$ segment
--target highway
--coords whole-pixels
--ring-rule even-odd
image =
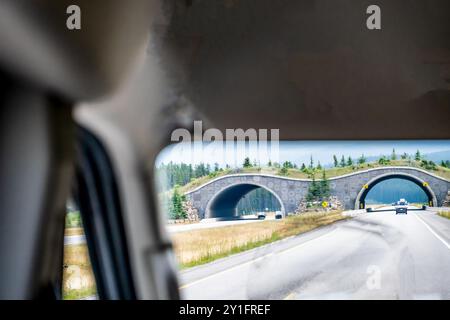
[[[396,215],[393,211],[360,214],[352,219],[340,222],[294,237],[283,240],[182,272],[180,276],[180,288],[183,299],[450,299],[450,221],[427,211],[411,211],[406,215]]]

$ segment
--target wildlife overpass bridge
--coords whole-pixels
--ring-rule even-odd
[[[201,219],[207,218],[230,217],[237,216],[236,208],[240,199],[252,190],[262,187],[272,193],[280,203],[283,214],[294,212],[301,201],[305,199],[312,180],[308,179],[301,179],[263,174],[232,174],[217,178],[187,193],[187,198],[198,211]],[[419,168],[403,167],[380,167],[352,173],[337,177],[329,178],[330,196],[336,196],[346,209],[352,209],[365,208],[365,198],[369,191],[377,184],[382,181],[393,178],[399,178],[412,181],[422,188],[428,197],[429,206],[441,206],[450,188],[450,181]]]

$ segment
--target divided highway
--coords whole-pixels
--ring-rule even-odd
[[[395,211],[387,211],[362,214],[350,220],[341,222],[295,237],[287,239],[205,265],[184,271],[181,275],[181,294],[184,299],[430,299],[450,299],[450,220],[438,216],[428,211],[411,211],[406,215],[395,215]]]

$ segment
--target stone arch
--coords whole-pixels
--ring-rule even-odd
[[[253,190],[259,188],[263,188],[272,194],[279,202],[283,216],[286,216],[286,208],[280,196],[272,189],[262,184],[254,182],[237,182],[223,188],[214,195],[207,203],[205,211],[205,218],[229,218],[237,215],[236,210],[237,205],[240,200],[244,196]]]
[[[371,189],[377,184],[383,181],[394,178],[398,178],[408,180],[413,182],[419,186],[428,196],[428,206],[437,206],[437,198],[435,192],[432,190],[427,182],[416,176],[408,173],[398,172],[390,172],[388,173],[382,174],[373,178],[362,187],[357,196],[355,202],[355,209],[365,209],[365,198]]]

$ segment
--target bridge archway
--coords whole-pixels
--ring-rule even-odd
[[[237,183],[226,187],[216,193],[210,200],[207,205],[205,213],[205,218],[231,218],[237,216],[237,211],[236,209],[239,202],[243,197],[252,191],[259,188],[263,188],[269,192],[278,200],[283,216],[285,215],[285,207],[282,200],[276,192],[265,186],[260,184],[254,183],[248,183]]]
[[[367,195],[372,188],[379,183],[383,181],[391,179],[396,178],[407,180],[412,182],[419,186],[425,193],[428,198],[428,206],[437,206],[437,199],[435,194],[433,190],[429,186],[427,182],[413,175],[405,173],[387,173],[382,175],[381,175],[374,178],[364,185],[358,194],[355,203],[355,209],[364,209],[366,206],[365,200]]]

